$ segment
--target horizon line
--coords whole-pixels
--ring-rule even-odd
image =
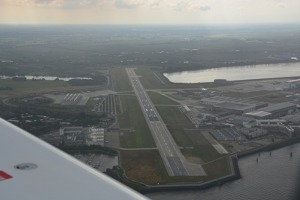
[[[209,24],[203,23],[204,24],[198,23],[178,23],[180,24],[170,23],[163,24],[155,23],[148,23],[144,24],[136,23],[108,23],[77,23],[45,23],[0,23],[0,26],[6,25],[11,26],[78,26],[128,26],[243,26],[264,25],[300,25],[300,22],[284,22],[286,23],[280,22],[267,22],[263,23],[213,23]]]

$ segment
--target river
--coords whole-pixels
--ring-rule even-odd
[[[272,151],[271,157],[269,152],[261,153],[259,157],[258,154],[251,155],[240,159],[239,164],[242,178],[236,181],[227,183],[219,187],[215,187],[201,191],[192,190],[188,191],[169,192],[151,193],[146,195],[154,200],[163,200],[167,199],[178,200],[219,200],[217,199],[227,200],[296,200],[296,193],[299,188],[300,150],[300,144],[297,144],[289,146],[276,150]],[[290,152],[293,152],[293,157],[290,157]],[[258,162],[256,162],[256,158],[258,158]]]
[[[288,63],[284,64],[279,64],[257,65],[250,66],[228,67],[214,68],[210,69],[191,71],[187,71],[171,73],[164,73],[164,76],[170,81],[174,83],[197,83],[212,82],[216,79],[226,79],[230,81],[240,80],[259,79],[274,78],[287,77],[291,77],[300,76],[300,63]]]

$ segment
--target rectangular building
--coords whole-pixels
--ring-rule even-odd
[[[254,106],[256,105],[247,104],[243,103],[231,102],[223,102],[225,103],[221,103],[213,105],[213,108],[218,110],[230,112],[237,114],[243,114],[249,112],[254,111],[256,107]]]

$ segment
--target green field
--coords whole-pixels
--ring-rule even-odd
[[[153,104],[158,105],[179,105],[179,103],[159,93],[151,91],[147,92],[150,98],[153,103]]]
[[[231,169],[229,161],[229,159],[226,155],[225,157],[223,157],[207,164],[204,164],[203,167],[205,171],[208,175],[206,178],[206,180],[211,180],[222,177],[223,176],[229,175],[231,173]]]
[[[14,96],[18,95],[18,96],[35,93],[43,93],[55,91],[80,90],[87,90],[100,89],[100,86],[71,86],[68,82],[62,81],[34,81],[30,80],[22,81],[15,81],[8,79],[2,80],[4,79],[0,79],[0,86],[3,87],[9,87],[13,90],[0,90],[0,98],[5,98]]]
[[[121,151],[121,164],[122,166],[125,170],[128,177],[133,180],[140,181],[147,184],[154,184],[161,183],[165,180],[168,175],[161,158],[159,152],[156,150],[145,150],[141,151],[137,150],[135,151],[129,150],[131,151]]]
[[[168,106],[158,106],[156,107],[160,115],[167,126],[174,139],[179,146],[184,146],[182,147],[188,146],[192,146],[192,142],[186,134],[184,130],[186,128],[193,128],[194,126],[183,113],[181,113],[178,107]]]
[[[150,131],[147,123],[144,117],[144,116],[137,99],[135,96],[127,96],[123,95],[125,96],[120,96],[121,104],[122,104],[123,112],[122,114],[118,115],[118,121],[121,129],[128,129],[125,131],[123,131],[123,133],[120,137],[121,146],[125,148],[138,148],[155,147],[155,144]]]
[[[194,129],[192,130],[185,130],[186,134],[190,139],[193,143],[194,147],[193,148],[183,149],[181,150],[183,154],[187,157],[199,157],[202,161],[202,163],[206,163],[224,156],[224,155],[218,153],[208,140],[206,138],[203,134],[203,132],[199,130]]]
[[[195,145],[193,149],[183,149],[181,150],[184,156],[185,155],[187,157],[192,156],[199,157],[202,161],[207,162],[208,162],[217,158],[221,157],[222,155],[217,152],[213,147],[212,145],[208,143],[209,144],[203,145]]]
[[[129,80],[126,70],[123,68],[114,68],[109,70],[110,74],[110,77],[112,88],[114,91],[119,92],[129,91],[133,90],[133,89]]]
[[[168,88],[169,82],[165,77],[161,78],[161,81],[156,77],[153,71],[147,68],[139,68],[135,70],[135,71],[137,75],[142,76],[140,80],[143,85],[145,89],[155,89]],[[163,82],[163,83],[161,82],[162,80]],[[166,84],[163,84],[164,83]]]

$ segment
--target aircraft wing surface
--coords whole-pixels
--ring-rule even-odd
[[[112,199],[110,200],[120,199],[124,200],[131,199],[147,199],[147,198],[132,190],[90,167],[52,146],[21,129],[11,124],[0,118],[0,200],[16,200],[20,199],[25,200],[89,200]]]

